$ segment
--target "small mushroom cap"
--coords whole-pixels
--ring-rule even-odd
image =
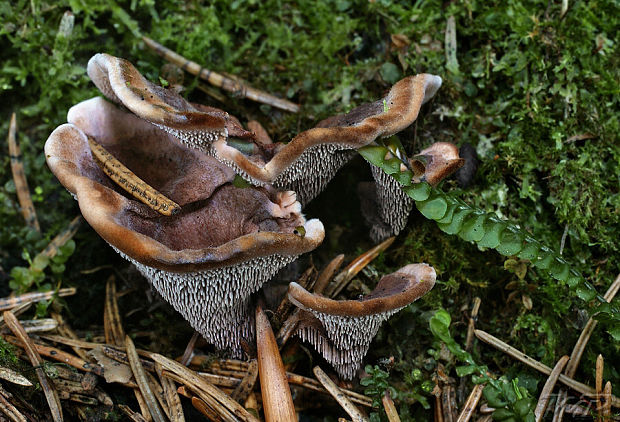
[[[421,151],[418,155],[426,158],[426,163],[424,172],[422,179],[432,185],[436,185],[442,180],[456,171],[465,164],[465,159],[459,157],[459,150],[457,146],[448,142],[438,142]]]
[[[382,277],[374,290],[368,295],[359,300],[335,300],[311,293],[295,282],[290,283],[289,287],[288,296],[292,303],[304,310],[318,312],[324,314],[351,317],[360,317],[387,312],[404,307],[411,303],[431,290],[435,283],[436,275],[434,268],[424,263],[410,264],[395,272]]]
[[[67,124],[58,127],[46,141],[45,152],[49,167],[67,189],[77,197],[81,211],[88,222],[106,241],[131,258],[147,266],[175,272],[200,271],[228,266],[252,259],[275,254],[284,256],[297,255],[313,249],[320,244],[324,236],[323,224],[317,220],[306,221],[300,213],[301,207],[292,192],[279,192],[272,188],[238,188],[233,185],[234,172],[211,157],[175,142],[173,137],[131,114],[121,111],[99,97],[79,104],[70,110]],[[116,187],[93,161],[87,137],[91,136],[146,182],[182,206],[180,214],[169,217],[161,216],[143,204],[128,197]],[[298,226],[304,227],[305,235],[296,234]]]
[[[200,149],[208,149],[208,144],[218,138],[224,138],[228,136],[251,137],[251,133],[244,130],[236,120],[223,111],[215,108],[192,104],[187,101],[175,91],[163,88],[152,83],[142,76],[132,64],[126,60],[102,53],[93,56],[89,61],[87,69],[88,75],[104,95],[114,102],[124,105],[136,115],[176,135],[191,146]]]
[[[442,79],[438,76],[427,74],[421,74],[405,78],[395,84],[384,99],[360,106],[347,114],[332,117],[321,122],[315,127],[299,134],[287,144],[280,147],[270,159],[266,160],[258,156],[247,156],[237,149],[228,145],[225,138],[220,138],[212,144],[218,159],[235,168],[238,172],[256,183],[271,183],[283,178],[283,186],[306,173],[317,173],[316,177],[322,177],[324,172],[319,168],[312,168],[312,164],[331,159],[327,156],[309,157],[311,150],[322,146],[321,153],[337,150],[356,149],[366,145],[378,138],[390,136],[406,128],[416,120],[421,106],[435,94],[441,85]],[[309,160],[309,164],[305,166],[304,160]],[[300,160],[300,165],[295,164]]]

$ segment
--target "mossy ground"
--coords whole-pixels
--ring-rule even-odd
[[[414,128],[400,138],[411,152],[436,141],[473,144],[482,163],[470,187],[459,191],[453,181],[444,182],[443,189],[458,192],[465,201],[520,224],[535,237],[558,251],[563,244],[563,254],[602,294],[619,272],[620,185],[619,106],[620,56],[616,34],[620,8],[614,0],[570,1],[564,15],[559,1],[472,1],[460,2],[418,1],[219,1],[209,2],[68,0],[51,2],[17,0],[0,2],[0,96],[1,133],[6,134],[11,111],[17,112],[24,164],[43,231],[41,235],[25,227],[19,211],[3,135],[0,144],[0,240],[0,293],[46,289],[59,284],[79,287],[79,298],[61,302],[72,325],[85,331],[100,324],[104,281],[116,266],[122,274],[134,274],[88,227],[82,227],[75,239],[77,249],[63,266],[9,283],[13,267],[28,267],[23,251],[33,256],[80,211],[44,164],[43,145],[52,129],[64,122],[69,106],[98,94],[84,72],[88,58],[99,51],[127,58],[154,82],[162,75],[162,60],[146,48],[137,36],[144,34],[211,69],[237,75],[254,86],[302,104],[302,112],[295,116],[228,95],[221,103],[197,88],[203,83],[186,74],[184,82],[187,98],[225,109],[243,120],[259,119],[277,141],[287,140],[320,119],[380,97],[399,77],[420,72],[440,74],[445,82],[435,99],[425,107]],[[429,295],[388,321],[366,361],[391,373],[385,380],[375,370],[372,380],[394,386],[401,417],[423,420],[430,414],[417,401],[428,396],[438,361],[450,372],[457,364],[428,329],[428,319],[438,308],[445,308],[452,317],[452,332],[458,343],[464,344],[468,310],[475,295],[482,299],[478,326],[551,366],[564,354],[569,354],[587,316],[587,309],[559,283],[532,267],[524,274],[494,251],[480,251],[474,245],[446,235],[414,210],[408,227],[391,249],[360,278],[371,285],[378,274],[410,262],[425,261],[436,267],[441,281]],[[354,160],[306,212],[323,220],[329,236],[314,257],[319,265],[337,253],[355,254],[370,246],[355,203],[356,182],[371,178],[363,162]],[[620,386],[618,341],[599,326],[589,343],[576,378],[592,385],[596,355],[606,357],[605,378]],[[154,331],[158,339],[175,325],[178,335],[163,345],[178,352],[191,332],[165,308],[141,307],[127,323],[130,329]],[[477,363],[489,365],[494,374],[539,381],[543,378],[481,343],[473,351]],[[449,17],[454,16],[456,48],[447,48],[445,31]],[[127,298],[123,311],[130,312],[136,301]],[[65,11],[74,14],[60,25]],[[380,363],[394,355],[394,363]]]

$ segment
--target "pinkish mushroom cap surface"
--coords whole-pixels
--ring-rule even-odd
[[[82,213],[91,226],[113,247],[136,265],[158,290],[201,334],[221,348],[237,348],[240,337],[251,337],[253,329],[247,313],[248,298],[282,267],[295,259],[300,254],[314,249],[324,238],[323,225],[317,220],[306,221],[293,192],[280,192],[270,187],[236,187],[234,181],[234,172],[211,157],[180,144],[169,134],[129,113],[120,110],[101,98],[94,98],[74,106],[68,113],[68,123],[57,128],[46,141],[45,152],[49,167],[59,180],[77,199]],[[108,178],[93,160],[88,141],[89,136],[93,138],[147,183],[180,205],[182,211],[172,216],[162,216],[137,200],[131,198]],[[300,235],[300,226],[306,234]]]

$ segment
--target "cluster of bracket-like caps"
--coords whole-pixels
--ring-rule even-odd
[[[69,123],[58,127],[47,140],[45,150],[48,165],[60,181],[77,199],[82,213],[91,226],[112,246],[135,264],[165,298],[208,340],[239,356],[239,339],[250,336],[253,330],[247,305],[248,298],[282,267],[292,261],[300,254],[314,249],[324,238],[323,225],[317,220],[306,221],[300,213],[301,208],[293,192],[279,192],[272,188],[238,187],[234,184],[235,173],[210,156],[176,142],[173,136],[98,97],[73,106],[68,115]],[[93,138],[147,183],[181,206],[181,211],[171,216],[162,216],[142,203],[130,198],[107,177],[94,161],[89,145],[88,136]]]
[[[204,151],[209,153],[211,143],[218,139],[225,139],[229,136],[244,138],[252,138],[251,133],[244,130],[236,119],[225,112],[215,108],[189,103],[174,90],[160,87],[147,80],[131,63],[126,60],[102,53],[93,56],[89,61],[87,69],[88,75],[103,94],[111,100],[126,107],[139,117],[174,135],[188,146]]]
[[[443,142],[437,142],[420,152],[405,164],[406,157],[402,152],[402,147],[393,141],[388,147],[370,146],[366,147],[363,154],[369,154],[371,150],[376,154],[383,154],[383,163],[388,163],[402,173],[403,177],[410,177],[409,183],[418,183],[425,181],[432,185],[437,184],[463,166],[465,160],[459,157],[459,150],[454,144]],[[373,219],[371,215],[365,215],[371,224],[370,234],[372,239],[378,242],[397,234],[406,226],[408,217],[414,202],[402,189],[401,184],[393,176],[389,175],[377,165],[371,164],[372,173],[375,180],[375,190],[373,198],[380,221]]]
[[[441,77],[428,74],[407,77],[396,83],[385,97],[372,103],[363,104],[344,115],[337,115],[322,121],[314,128],[305,131],[295,136],[288,144],[277,144],[267,151],[258,147],[259,153],[247,154],[230,144],[226,138],[219,138],[212,144],[216,157],[252,183],[257,185],[272,184],[277,187],[294,190],[298,193],[299,201],[304,205],[320,193],[335,174],[354,154],[355,150],[371,143],[378,138],[390,136],[405,129],[415,121],[422,105],[435,95],[441,84]]]
[[[435,270],[427,264],[410,264],[389,275],[382,277],[375,289],[368,295],[358,300],[333,300],[317,294],[312,294],[296,283],[289,284],[288,298],[303,311],[298,329],[298,335],[305,341],[311,343],[324,358],[334,367],[341,377],[348,379],[353,378],[382,322],[429,291],[434,285],[436,278]]]

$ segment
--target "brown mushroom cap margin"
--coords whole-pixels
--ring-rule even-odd
[[[382,322],[432,289],[436,278],[435,270],[427,264],[410,264],[389,275],[384,276],[373,291],[368,295],[359,300],[334,300],[309,292],[296,283],[290,283],[288,295],[290,301],[304,311],[298,331],[302,340],[310,342],[340,374],[344,378],[349,379],[354,376]]]
[[[323,225],[317,220],[304,221],[305,237],[293,233],[259,232],[243,235],[215,247],[176,250],[123,224],[128,214],[153,218],[153,211],[146,209],[144,205],[119,193],[94,162],[88,144],[87,134],[97,138],[108,147],[116,136],[132,137],[141,131],[147,131],[148,142],[152,142],[155,151],[157,136],[166,145],[187,150],[188,157],[202,165],[201,170],[209,169],[207,163],[218,168],[210,173],[221,183],[229,183],[235,173],[212,158],[186,148],[171,140],[172,136],[128,113],[124,113],[99,97],[81,103],[70,110],[68,120],[76,124],[66,124],[59,127],[50,136],[45,147],[48,165],[61,182],[77,199],[84,217],[98,233],[120,253],[135,264],[161,294],[204,336],[219,348],[232,350],[233,354],[238,353],[240,337],[251,338],[254,332],[247,309],[250,294],[257,290],[282,267],[295,259],[300,254],[313,249],[320,244],[324,236]],[[281,203],[268,206],[283,213],[299,213],[301,206],[285,193],[274,193]],[[207,196],[216,189],[196,183],[196,190]],[[84,126],[86,134],[76,125]],[[200,181],[191,179],[184,182]]]
[[[227,144],[226,138],[220,138],[214,141],[212,145],[215,155],[219,160],[235,169],[235,171],[253,184],[260,185],[270,183],[277,187],[294,190],[298,193],[299,201],[304,205],[320,193],[335,174],[354,154],[353,150],[369,144],[378,138],[390,136],[406,128],[416,120],[421,106],[436,94],[442,82],[440,77],[428,74],[421,74],[404,78],[395,84],[384,98],[372,103],[364,104],[343,115],[333,116],[321,122],[314,128],[304,131],[293,138],[289,143],[281,145],[275,150],[275,154],[266,162],[259,156],[248,156],[234,147]]]
[[[217,139],[232,136],[247,138],[253,137],[251,133],[243,129],[235,118],[223,111],[215,108],[190,103],[173,90],[160,87],[147,80],[129,61],[103,53],[98,53],[88,61],[87,72],[90,78],[104,95],[111,100],[126,107],[139,117],[178,137],[182,142],[191,147],[205,151],[209,150],[210,143]]]

